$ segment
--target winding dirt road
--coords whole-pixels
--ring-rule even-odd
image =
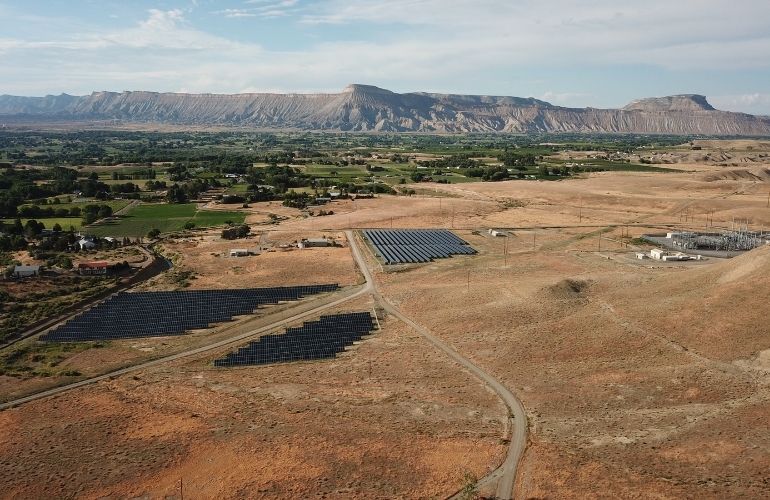
[[[352,231],[348,230],[346,234],[354,257],[368,284],[371,284],[371,293],[383,309],[409,326],[435,347],[438,348],[488,386],[502,399],[509,411],[509,426],[512,430],[507,456],[503,463],[494,471],[479,481],[477,487],[483,487],[492,486],[496,481],[496,498],[505,500],[513,498],[513,490],[519,462],[526,448],[528,426],[526,413],[522,404],[515,395],[491,375],[455,350],[449,345],[426,329],[403,314],[400,310],[381,295],[374,279]]]

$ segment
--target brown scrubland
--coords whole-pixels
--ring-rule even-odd
[[[494,376],[520,398],[528,414],[529,440],[515,486],[519,498],[767,498],[770,494],[770,335],[766,314],[770,297],[770,246],[732,258],[670,264],[635,260],[634,252],[652,248],[637,237],[679,228],[720,230],[740,218],[756,229],[770,228],[768,165],[722,166],[687,156],[696,167],[673,173],[604,172],[556,182],[517,181],[447,185],[418,185],[423,195],[334,202],[334,216],[309,218],[292,209],[281,209],[282,221],[274,225],[263,217],[279,208],[257,203],[251,205],[252,239],[226,243],[214,232],[200,231],[164,244],[182,269],[191,271],[190,288],[234,288],[335,282],[347,287],[362,283],[342,229],[370,227],[453,229],[480,253],[386,270],[369,257],[382,293],[406,314]],[[212,360],[245,343],[171,362],[0,412],[0,472],[3,498],[79,497],[212,498],[444,498],[500,465],[507,448],[506,409],[494,393],[394,317],[382,317],[382,328],[333,360],[228,369],[213,367]],[[67,361],[94,375],[102,369],[226,337],[239,322],[175,339],[116,341],[103,348],[80,352]],[[287,250],[280,247],[302,238],[333,237],[341,247]],[[340,311],[372,311],[376,304],[367,296],[335,307]],[[230,259],[230,248],[271,247],[259,255]],[[747,143],[702,143],[714,153]],[[486,228],[509,228],[509,238],[492,238]],[[158,278],[148,288],[173,289],[174,282]],[[262,320],[298,304],[259,311]],[[12,381],[0,381],[4,394],[12,390]],[[754,140],[752,154],[766,150]]]

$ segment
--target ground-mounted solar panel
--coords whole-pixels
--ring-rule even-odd
[[[69,342],[180,335],[192,330],[209,328],[213,324],[230,321],[236,316],[252,314],[261,306],[297,300],[307,296],[338,290],[338,284],[304,286],[219,290],[192,290],[157,292],[121,292],[98,304],[45,334],[39,340],[49,342]]]
[[[273,334],[265,335],[234,352],[214,361],[214,365],[222,367],[245,365],[259,365],[306,360],[312,360],[333,358],[348,347],[371,333],[375,328],[375,321],[369,312],[358,312],[323,316],[317,321],[305,322],[301,327],[287,328],[283,334]]]
[[[446,258],[456,255],[468,255],[475,254],[476,250],[458,236],[449,230],[439,229],[367,229],[362,231],[363,236],[370,242],[375,252],[386,264],[421,263],[428,262],[441,258]]]

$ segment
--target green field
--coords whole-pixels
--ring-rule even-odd
[[[55,210],[60,209],[70,209],[76,207],[83,209],[86,205],[107,205],[111,207],[114,213],[130,204],[132,200],[108,200],[104,201],[96,200],[91,201],[73,203],[64,203],[43,205],[37,204],[40,208],[51,208]],[[19,207],[36,205],[34,203],[25,203]]]
[[[138,237],[145,236],[151,229],[157,229],[163,232],[169,232],[182,230],[188,221],[195,222],[196,228],[209,227],[223,225],[228,221],[235,223],[244,223],[245,213],[226,211],[215,211],[197,210],[196,204],[144,204],[134,207],[115,221],[92,226],[88,228],[88,232],[98,236],[123,236]]]
[[[64,231],[68,231],[71,225],[76,231],[80,229],[82,222],[81,218],[73,218],[37,218],[33,220],[43,223],[46,229],[52,229],[58,222]],[[13,224],[16,219],[3,219],[4,224]],[[30,219],[22,218],[21,221],[23,225]]]
[[[248,192],[248,185],[246,184],[240,183],[242,184],[235,184],[229,187],[228,188],[226,192],[228,194],[233,194],[242,195]]]

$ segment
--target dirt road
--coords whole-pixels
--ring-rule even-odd
[[[361,271],[364,275],[367,283],[371,285],[371,292],[374,296],[376,301],[389,313],[409,326],[434,346],[441,350],[480,380],[490,387],[502,399],[509,411],[509,426],[512,430],[508,451],[505,461],[493,472],[478,482],[479,487],[491,486],[496,482],[496,499],[509,499],[513,497],[513,488],[516,476],[518,464],[526,448],[527,434],[528,429],[526,412],[522,404],[515,395],[492,376],[468,359],[464,357],[450,346],[423,327],[419,325],[406,316],[396,307],[385,299],[380,293],[354,236],[352,230],[346,232],[353,255]]]

